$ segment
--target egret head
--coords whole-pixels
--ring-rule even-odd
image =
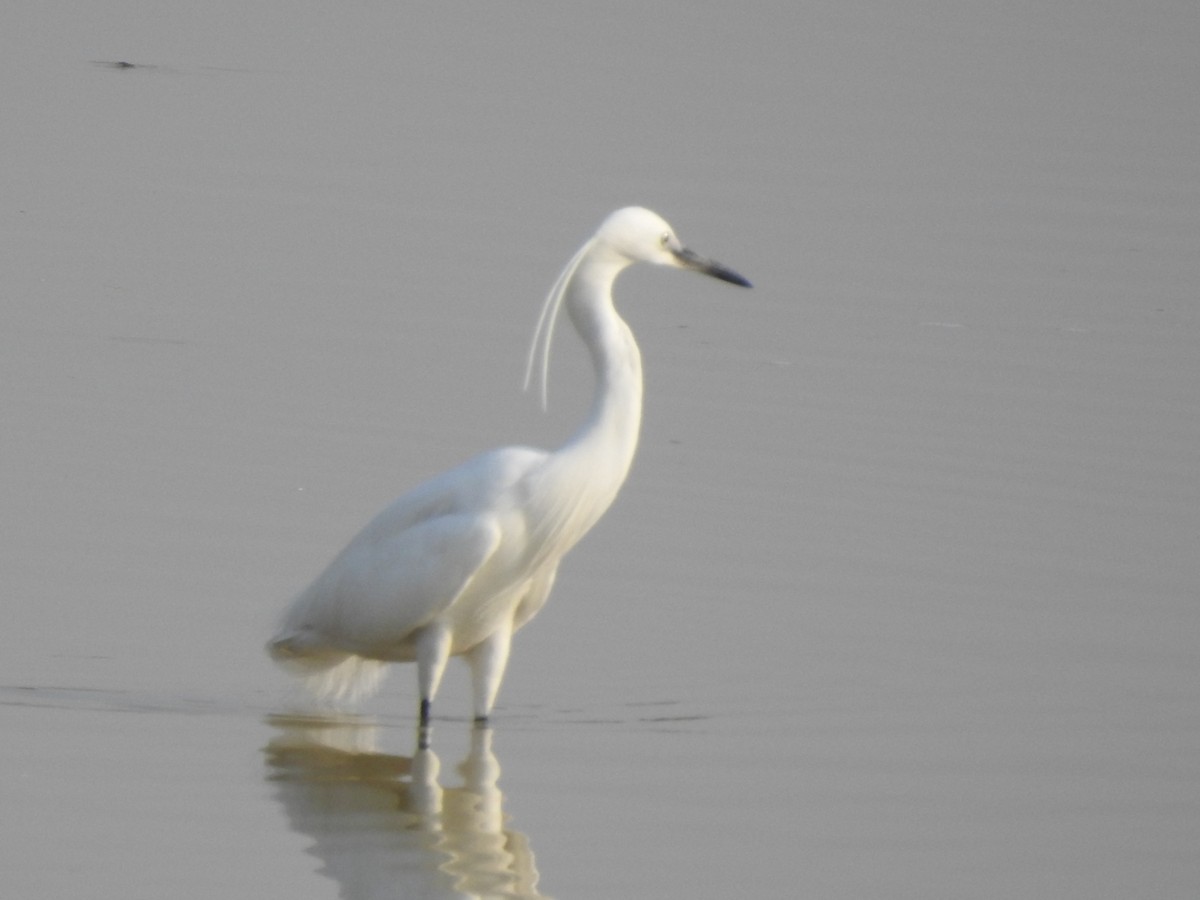
[[[626,207],[609,215],[595,235],[594,242],[610,249],[631,262],[645,262],[695,270],[740,286],[751,287],[750,283],[737,273],[684,247],[669,224],[656,213],[642,207]]]
[[[609,215],[592,238],[581,247],[560,274],[545,301],[536,327],[527,362],[525,386],[530,386],[536,362],[540,371],[542,404],[545,409],[548,365],[551,341],[558,312],[582,265],[588,274],[584,281],[586,289],[581,296],[611,299],[610,291],[613,281],[624,268],[637,261],[695,270],[739,286],[750,287],[750,282],[735,272],[685,248],[667,222],[654,212],[640,207],[625,207]]]

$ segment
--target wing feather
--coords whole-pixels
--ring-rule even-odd
[[[413,524],[384,540],[365,532],[349,544],[290,608],[273,644],[284,648],[291,658],[337,652],[384,658],[397,655],[393,648],[403,645],[413,632],[440,614],[456,600],[501,543],[501,529],[491,517],[448,514]]]

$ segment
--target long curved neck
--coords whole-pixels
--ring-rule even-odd
[[[629,261],[614,256],[591,254],[584,257],[566,285],[564,300],[576,331],[589,350],[596,375],[595,395],[587,420],[563,446],[551,454],[535,480],[536,512],[531,526],[542,536],[531,567],[561,557],[588,531],[610,506],[627,476],[638,441],[642,409],[642,375],[640,353],[630,330],[614,309],[611,296],[612,283]]]
[[[596,376],[595,394],[589,416],[560,452],[575,458],[585,458],[595,481],[609,482],[614,495],[628,472],[637,445],[641,423],[643,383],[640,352],[630,329],[614,308],[611,295],[613,282],[628,262],[622,259],[586,259],[571,279],[565,299],[573,325],[589,351]]]

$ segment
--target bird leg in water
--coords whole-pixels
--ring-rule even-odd
[[[416,640],[417,651],[418,685],[421,698],[420,707],[420,722],[426,725],[430,720],[432,699],[436,694],[448,660],[451,643],[451,633],[447,627],[436,623],[427,626],[422,629]]]
[[[506,668],[512,639],[512,619],[504,619],[492,634],[467,652],[466,657],[471,671],[475,708],[475,722],[486,723],[490,714]]]

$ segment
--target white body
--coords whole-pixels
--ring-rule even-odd
[[[626,478],[637,444],[642,409],[641,357],[631,331],[612,306],[611,287],[619,272],[636,260],[693,266],[733,281],[737,277],[684,251],[665,222],[647,210],[631,208],[614,213],[571,261],[548,298],[535,337],[534,353],[541,342],[543,372],[557,309],[565,302],[573,323],[592,356],[598,380],[589,418],[572,439],[555,452],[513,446],[488,452],[421,485],[392,503],[367,525],[289,607],[269,648],[274,658],[309,675],[313,689],[326,695],[358,694],[375,686],[385,663],[417,661],[422,719],[426,719],[449,655],[464,655],[472,668],[476,718],[483,719],[490,713],[507,661],[512,634],[532,618],[546,602],[561,559],[608,509]]]

